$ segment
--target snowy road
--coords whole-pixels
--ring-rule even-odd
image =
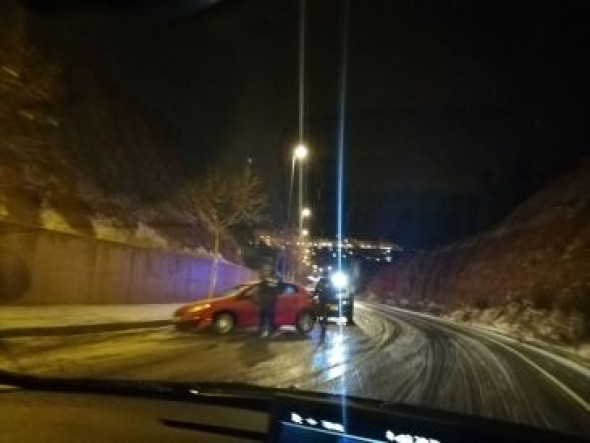
[[[310,338],[302,338],[293,332],[287,331],[269,340],[261,340],[251,333],[238,333],[223,337],[178,332],[168,328],[62,337],[3,339],[0,367],[43,374],[182,381],[211,380],[236,381],[283,387],[291,386],[325,391],[340,392],[398,402],[417,404],[541,426],[590,437],[590,371],[534,349],[499,336],[387,307],[359,303],[356,315],[358,327],[348,328],[332,327],[324,344],[315,330]]]

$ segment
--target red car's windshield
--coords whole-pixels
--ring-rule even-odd
[[[225,296],[234,295],[240,292],[251,285],[237,285],[229,288],[228,289],[219,291],[216,295],[221,297]]]

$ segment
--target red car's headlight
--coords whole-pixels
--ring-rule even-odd
[[[211,304],[210,304],[206,303],[208,304],[196,305],[190,308],[185,312],[187,313],[195,313],[203,311],[210,308],[211,306]]]

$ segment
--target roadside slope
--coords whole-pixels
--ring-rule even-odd
[[[586,164],[529,199],[514,211],[492,230],[446,247],[399,260],[376,276],[369,289],[377,299],[398,306],[451,316],[455,320],[489,325],[522,338],[539,339],[561,345],[582,346],[590,341],[590,192],[590,165]]]

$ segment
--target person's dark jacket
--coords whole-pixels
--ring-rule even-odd
[[[258,295],[261,307],[271,307],[275,304],[276,299],[280,293],[282,283],[280,278],[276,275],[272,275],[265,278],[260,283]]]
[[[331,282],[331,280],[327,277],[322,277],[318,282],[315,289],[315,295],[317,295],[319,304],[323,304],[327,303],[336,297],[336,292],[334,287]]]

